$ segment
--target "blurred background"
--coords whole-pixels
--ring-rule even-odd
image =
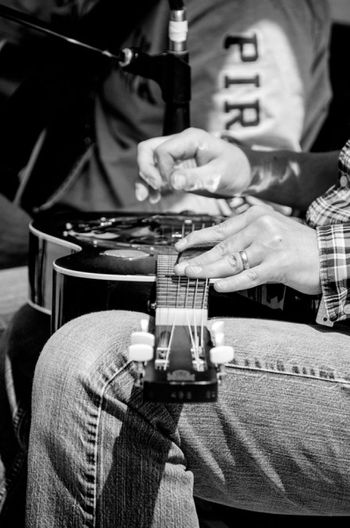
[[[347,53],[350,43],[350,0],[329,0],[333,21],[330,54],[330,73],[333,92],[333,99],[329,110],[329,114],[319,135],[314,145],[313,150],[318,151],[331,150],[335,150],[341,147],[350,136],[350,80],[347,70],[344,66],[347,62]]]
[[[350,79],[344,66],[347,60],[346,50],[349,49],[350,37],[350,0],[329,0],[333,21],[330,55],[330,71],[333,90],[333,99],[328,117],[312,149],[316,151],[340,149],[350,135],[350,112],[343,111],[350,108]],[[106,49],[110,44],[105,40],[105,35],[110,34],[108,30],[98,32],[97,28],[101,27],[96,21],[100,18],[104,20],[104,27],[107,19],[115,26],[114,35],[120,34],[120,43],[135,23],[136,18],[153,5],[155,0],[130,0],[124,3],[107,0],[94,7],[94,1],[90,2],[91,6],[83,18],[83,23],[78,22],[78,13],[69,17],[71,27],[67,27],[67,9],[74,10],[69,1],[60,1],[61,7],[53,13],[48,0],[45,4],[48,8],[42,6],[43,2],[38,2],[38,8],[35,16],[40,20],[45,21],[49,19],[54,28],[66,34],[80,35],[81,39]],[[4,20],[0,19],[0,113],[4,104],[28,75],[36,68],[39,61],[45,60],[45,55],[51,54],[51,61],[54,65],[55,49],[55,43],[51,42],[49,48],[44,51],[42,44],[43,36],[36,32],[32,32],[17,25]],[[24,11],[26,7],[26,0],[0,0],[0,5],[9,6]],[[71,46],[67,54],[68,63],[72,59],[71,55],[74,51]],[[63,48],[62,43],[58,43],[59,54],[62,55]],[[110,11],[110,16],[105,16],[106,11]]]

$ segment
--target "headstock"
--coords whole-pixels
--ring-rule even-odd
[[[142,329],[132,334],[129,349],[129,359],[135,362],[137,369],[137,385],[143,389],[144,400],[183,403],[192,403],[216,401],[218,393],[218,385],[223,379],[225,372],[225,364],[232,360],[234,354],[233,347],[224,344],[224,321],[214,321],[211,326],[211,334],[205,324],[194,325],[190,322],[186,324],[177,324],[174,317],[170,324],[158,324],[155,328],[155,335],[145,330],[144,323],[141,322]],[[183,317],[188,319],[188,314]]]

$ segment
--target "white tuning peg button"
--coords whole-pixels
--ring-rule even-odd
[[[211,331],[214,335],[218,333],[223,333],[224,331],[224,321],[222,320],[216,320],[212,322],[211,327]]]
[[[153,347],[149,345],[140,343],[136,344],[133,344],[128,347],[128,352],[129,360],[132,361],[141,362],[145,362],[150,361],[153,357]]]
[[[149,324],[149,320],[147,319],[141,319],[140,324],[142,333],[143,332],[147,332],[148,330]]]
[[[225,345],[224,344],[225,336],[223,332],[217,332],[219,333],[215,333],[213,336],[214,343],[216,347]]]
[[[232,346],[228,346],[222,345],[221,346],[217,346],[212,348],[210,351],[210,356],[211,362],[218,365],[222,364],[227,363],[233,360],[234,356],[234,350]]]
[[[155,342],[155,339],[154,335],[148,332],[140,331],[136,331],[131,334],[131,344],[144,344],[153,347]]]

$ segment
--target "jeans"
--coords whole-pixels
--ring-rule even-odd
[[[226,321],[226,341],[235,347],[235,360],[227,366],[227,374],[221,386],[218,402],[208,404],[168,404],[143,402],[141,390],[135,387],[135,366],[127,361],[126,352],[131,332],[138,328],[143,314],[112,311],[86,315],[68,323],[51,337],[39,358],[34,379],[29,454],[27,501],[27,528],[41,527],[196,528],[198,524],[193,495],[235,507],[256,511],[297,515],[350,515],[350,340],[348,328],[328,329],[287,322],[247,319],[230,319]]]

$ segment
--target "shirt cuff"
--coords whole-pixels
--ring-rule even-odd
[[[350,318],[350,224],[335,224],[331,225],[320,226],[316,228],[320,258],[320,277],[322,292],[322,299],[316,319],[318,323],[330,326],[339,321],[343,321]]]

